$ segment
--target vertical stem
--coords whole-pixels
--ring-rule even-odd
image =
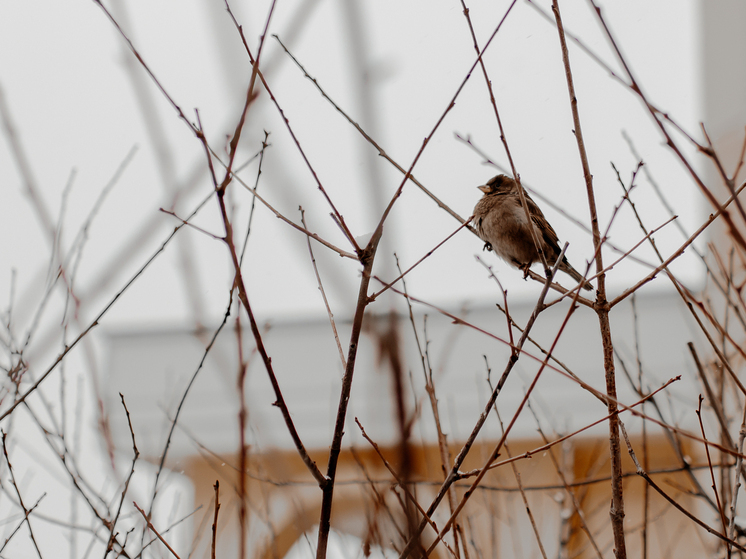
[[[220,507],[219,496],[219,480],[216,480],[214,486],[215,494],[215,498],[214,519],[212,527],[211,557],[211,559],[216,559],[216,550],[217,528],[218,515]]]
[[[370,256],[362,260],[364,265],[356,310],[353,322],[345,371],[343,380],[332,443],[330,451],[326,477],[327,481],[322,488],[323,493],[316,555],[317,559],[325,559],[327,550],[335,476],[344,432],[344,426],[351,389],[359,340],[362,329],[362,324],[364,313],[368,303],[368,291],[374,258]]]
[[[247,543],[247,525],[248,521],[247,510],[247,489],[246,484],[247,478],[246,474],[248,467],[247,461],[248,447],[246,443],[246,437],[247,411],[245,397],[245,384],[247,369],[243,354],[243,339],[240,319],[240,315],[236,315],[236,331],[238,348],[239,368],[237,387],[240,400],[239,413],[239,430],[240,446],[238,487],[239,499],[239,530],[240,534],[239,559],[245,559]]]
[[[601,249],[601,239],[591,173],[585,149],[565,36],[557,0],[553,0],[552,8],[557,24],[572,111],[575,135],[585,178],[594,243],[596,268],[598,275],[597,295],[595,309],[598,316],[602,340],[604,365],[609,419],[612,500],[610,514],[614,541],[614,552],[617,559],[626,559],[626,545],[623,526],[624,510],[619,425],[616,388],[614,355],[609,318],[610,305],[606,298],[605,279]]]
[[[744,441],[746,438],[746,403],[745,403],[741,427],[739,432],[738,451],[736,469],[736,476],[732,494],[732,501],[730,509],[730,521],[727,535],[731,540],[735,540],[735,522],[738,494],[741,484],[740,479],[741,467],[743,463],[743,455]],[[731,545],[727,543],[727,556],[731,558]]]
[[[641,397],[645,397],[643,386],[643,369],[640,354],[641,354],[639,340],[639,328],[636,301],[636,297],[634,293],[631,297],[631,303],[634,320],[634,332],[635,350],[638,373],[638,393]],[[648,535],[649,513],[649,493],[650,487],[647,483],[643,483],[643,522],[641,532],[641,559],[648,559]],[[641,410],[643,414],[642,427],[642,455],[643,467],[645,471],[649,471],[649,458],[647,432],[647,423],[644,417],[645,409],[645,402],[641,406]],[[628,196],[627,201],[632,204],[631,200]],[[700,406],[701,404],[701,394],[700,396]],[[651,237],[650,241],[654,244]]]
[[[642,559],[648,559],[648,536],[649,514],[649,486],[646,482],[643,486],[643,526],[641,532]],[[649,472],[649,458],[647,434],[647,423],[643,418],[642,427],[642,437],[643,467]],[[641,411],[645,412],[643,403]],[[642,390],[642,384],[640,386]]]

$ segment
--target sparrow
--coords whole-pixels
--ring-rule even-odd
[[[485,241],[484,249],[493,250],[502,258],[514,266],[524,271],[526,277],[531,264],[542,261],[527,224],[526,213],[522,206],[517,182],[512,178],[501,174],[492,178],[484,185],[478,187],[484,194],[474,208],[474,226],[481,239]],[[561,251],[556,233],[539,208],[524,189],[524,194],[532,224],[548,265],[553,267]],[[568,262],[565,256],[558,269],[566,273],[588,290],[592,290],[592,286]]]

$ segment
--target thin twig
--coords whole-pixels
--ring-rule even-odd
[[[540,532],[537,526],[533,513],[531,509],[521,479],[521,475],[514,461],[510,465],[518,488],[537,543],[541,554],[544,559],[548,558],[542,542]],[[490,377],[491,370],[485,354],[484,358],[487,369],[487,381],[491,390],[494,390]],[[501,430],[505,431],[502,419],[496,405],[492,407],[497,417]],[[513,457],[506,439],[504,446],[508,458]],[[530,400],[527,404],[530,410]],[[551,451],[548,453],[553,456]],[[549,441],[545,439],[545,443]]]
[[[690,462],[687,458],[681,442],[674,431],[667,429],[663,429],[663,434],[668,440],[680,463],[682,468],[687,474],[692,484],[696,489],[699,496],[705,499],[711,507],[717,511],[717,505],[706,493],[701,485],[700,481],[691,467]],[[624,361],[615,348],[615,356],[634,391],[641,397],[644,395],[641,382],[636,386]],[[664,421],[664,415],[658,403],[657,399],[651,397],[650,402],[661,421]],[[647,418],[643,418],[644,423]],[[648,467],[644,465],[646,471]]]
[[[244,559],[246,555],[246,548],[248,532],[247,526],[248,522],[247,512],[247,477],[245,473],[248,469],[248,446],[246,440],[246,430],[248,419],[248,412],[246,404],[246,379],[248,368],[243,352],[243,334],[241,326],[240,314],[238,312],[235,320],[236,326],[235,332],[237,345],[238,359],[237,388],[239,400],[239,411],[238,415],[239,429],[239,462],[238,489],[237,494],[239,502],[239,558]]]
[[[374,232],[365,250],[369,251],[377,246],[383,233],[383,226],[395,203],[399,198],[411,174],[429,142],[433,137],[448,114],[454,107],[457,99],[464,88],[471,75],[472,72],[483,58],[484,54],[492,43],[518,0],[513,0],[507,9],[492,33],[486,42],[482,50],[457,88],[449,103],[429,133],[424,140],[420,148],[411,163],[401,183],[392,196],[389,203],[384,211]]]
[[[251,232],[256,202],[256,195],[252,196],[252,201],[250,209],[246,233],[243,244],[239,261],[242,266],[245,254],[247,249],[249,237]],[[260,177],[262,173],[262,166],[266,148],[270,146],[268,142],[270,132],[264,131],[265,136],[262,142],[262,146],[259,152],[259,162],[254,187],[254,193],[258,190]],[[239,169],[234,170],[234,175],[237,173]]]
[[[549,361],[549,357],[553,352],[577,305],[571,305],[562,323],[558,329],[547,356],[543,361],[532,382],[527,389],[525,395],[504,431],[493,451],[470,487],[463,496],[459,504],[427,551],[427,556],[432,552],[454,521],[489,470],[491,465],[495,462],[503,445],[516,422],[524,406],[537,384]],[[547,278],[547,281],[541,295],[546,295],[551,282],[558,269],[568,245],[566,242]],[[502,374],[492,394],[498,394],[508,375],[512,367]],[[490,410],[495,404],[496,398],[490,398]],[[514,362],[513,358],[517,358],[517,353],[514,352],[510,362]],[[525,336],[522,336],[521,340],[525,341]]]
[[[171,216],[175,218],[180,221],[184,225],[186,225],[203,234],[216,240],[222,240],[222,237],[196,225],[184,219],[179,216],[173,211],[162,208],[159,208],[159,211],[163,213]]]
[[[158,483],[162,472],[165,466],[165,462],[181,411],[188,395],[208,356],[218,336],[227,322],[233,303],[233,295],[231,292],[231,296],[227,306],[221,323],[214,333],[206,347],[200,360],[182,395],[171,423],[166,441],[160,457],[159,467],[154,480],[151,502],[151,511],[158,491]]]
[[[728,421],[724,414],[722,406],[722,398],[718,398],[714,392],[710,384],[695,348],[693,342],[688,342],[687,346],[692,356],[700,378],[701,379],[707,395],[710,406],[714,411],[719,423],[722,435],[730,447],[735,450],[736,446],[730,434],[729,430]]]
[[[628,452],[636,467],[636,473],[641,477],[657,492],[672,505],[690,519],[713,535],[743,552],[746,552],[746,547],[742,546],[737,542],[720,533],[716,530],[706,524],[699,518],[688,511],[676,500],[663,491],[650,477],[640,464],[633,450],[625,429],[621,422],[620,427],[626,443]]]
[[[40,377],[0,415],[0,421],[11,414],[17,406],[24,402],[28,396],[32,394],[56,368],[70,351],[94,328],[98,325],[103,316],[110,310],[119,299],[149,266],[166,247],[178,232],[185,225],[181,224],[174,229],[161,245],[105,306],[89,325],[71,342],[62,351]],[[205,205],[209,198],[205,198],[187,218],[187,222],[192,217]]]
[[[499,304],[497,305],[503,313],[506,318],[510,344],[512,346],[514,345],[513,330],[513,325],[517,326],[509,313],[509,308],[507,296],[507,291],[503,287],[497,276],[494,272],[492,266],[487,264],[481,259],[479,255],[475,255],[475,259],[484,267],[486,268],[489,274],[496,282],[503,298],[504,309],[499,307]],[[488,379],[490,369],[488,365]]]
[[[723,529],[723,533],[728,533],[727,523],[725,513],[720,501],[716,482],[708,445],[704,445],[710,473],[712,483],[712,487],[715,497],[718,511],[721,521]],[[700,393],[699,398],[698,407],[696,411],[703,439],[706,439],[705,431],[701,415],[701,410],[703,398]]]
[[[383,293],[389,289],[405,276],[442,246],[464,227],[467,227],[473,216],[471,216],[444,239],[437,244],[437,245],[427,252],[417,261],[404,272],[400,270],[400,275],[389,283],[385,283],[383,288],[369,296],[369,300],[372,302]]]
[[[449,473],[436,496],[427,510],[427,516],[431,517],[447,492],[451,484],[456,480],[459,470],[480,432],[513,368],[518,361],[525,341],[539,314],[550,285],[562,259],[567,245],[565,245],[554,266],[554,273],[548,277],[537,301],[536,305],[516,346],[513,346],[511,356],[487,403],[470,435],[457,456]],[[400,555],[401,559],[406,558],[413,548],[426,524],[424,518],[418,527],[416,537],[412,537],[403,551]],[[449,526],[460,510],[458,507],[452,514]],[[452,317],[461,323],[465,322],[453,316]]]
[[[286,404],[272,365],[271,360],[267,352],[251,306],[248,297],[238,256],[233,238],[233,228],[228,215],[225,203],[225,190],[224,185],[218,185],[212,162],[210,151],[200,122],[198,132],[198,136],[204,148],[225,231],[224,241],[228,249],[232,262],[235,276],[234,285],[237,290],[239,299],[247,315],[256,346],[264,364],[276,398],[275,404],[280,410],[289,432],[299,454],[309,471],[322,487],[326,485],[327,480],[310,457],[301,440]]]
[[[310,237],[307,237],[307,242],[312,264],[319,288],[325,305],[332,329],[342,365],[344,369],[346,366],[346,362],[336,326],[333,314],[328,301],[318,269],[315,257],[312,248]],[[299,210],[301,214],[301,221],[305,229],[307,229],[304,216],[305,214],[302,206],[299,206]]]
[[[315,234],[306,231],[278,212],[241,179],[230,172],[229,165],[218,158],[214,151],[209,147],[200,127],[188,120],[179,106],[170,95],[151,70],[116,20],[100,0],[93,0],[101,8],[125,41],[130,49],[161,92],[176,111],[179,117],[196,137],[206,145],[209,152],[226,170],[226,179],[237,180],[271,211],[278,217],[294,228],[310,236],[342,256],[353,259],[357,259],[356,255],[339,248]],[[276,102],[264,79],[262,72],[258,69],[247,45],[246,47],[253,67],[252,76],[255,72],[276,104]],[[234,21],[243,39],[243,32],[234,17]],[[350,241],[356,246],[353,236]],[[232,13],[228,5],[228,12],[232,17]],[[285,116],[278,104],[281,115]],[[211,175],[215,171],[211,169]]]
[[[134,507],[138,510],[145,520],[148,527],[157,537],[171,553],[176,559],[180,559],[179,556],[173,549],[165,540],[159,532],[154,527],[143,509],[138,506],[136,502],[133,502]]]
[[[223,191],[232,180],[232,169],[246,118],[249,108],[257,96],[254,91],[257,76],[259,72],[259,64],[265,41],[266,36],[276,4],[276,0],[272,0],[260,39],[255,60],[251,55],[247,48],[252,64],[252,71],[243,109],[230,142],[229,159],[225,171],[224,177],[219,188]],[[225,0],[225,4],[228,11],[232,14],[227,0]]]
[[[11,483],[15,491],[18,498],[18,501],[24,513],[24,519],[29,531],[30,538],[40,559],[43,559],[35,537],[33,529],[30,522],[29,516],[32,509],[27,508],[24,503],[18,486],[15,477],[12,465],[9,459],[6,442],[7,434],[3,429],[2,434],[2,443],[3,451],[8,467],[8,471],[11,477]]]
[[[746,402],[744,405],[743,417],[741,427],[739,432],[738,451],[736,466],[736,476],[733,488],[732,502],[730,508],[730,521],[728,529],[728,535],[731,541],[735,539],[735,522],[739,489],[741,484],[741,468],[743,463],[743,459],[742,455],[744,446],[744,441],[746,438]],[[728,555],[730,555],[730,548],[728,548]]]
[[[636,243],[626,252],[610,264],[604,267],[602,273],[606,273],[613,269],[617,264],[630,257],[630,255],[646,241],[651,240],[651,236],[669,224],[675,221],[678,216],[673,216],[663,223],[650,231]],[[577,286],[569,291],[558,284],[553,284],[552,288],[563,295],[550,303],[547,303],[547,307],[554,305],[561,301],[568,296],[572,296],[577,290]],[[577,302],[589,307],[594,308],[595,303],[581,296],[577,298]],[[539,275],[529,270],[530,277],[539,283],[543,282],[543,278]],[[586,278],[586,281],[590,281],[596,278],[600,274],[596,274]],[[668,270],[664,270],[668,273]]]
[[[746,395],[746,388],[743,384],[723,353],[719,349],[717,344],[706,327],[704,325],[694,309],[689,297],[684,295],[684,300],[692,315],[720,361],[742,393]],[[722,212],[718,211],[710,216],[700,228],[675,252],[653,272],[652,277],[659,271],[665,268],[674,259],[681,255],[686,247],[693,242],[695,238],[701,234]],[[640,281],[636,286],[625,291],[611,302],[610,307],[614,306],[632,293],[640,286],[650,280],[650,275],[645,279]],[[746,182],[740,186],[736,194],[737,196],[746,186]],[[723,208],[727,206],[733,198],[732,196],[723,206]],[[677,287],[679,282],[674,282]],[[683,291],[679,291],[682,295]]]
[[[355,422],[358,426],[363,437],[373,448],[381,461],[389,472],[394,478],[398,485],[404,492],[407,498],[417,509],[423,517],[433,527],[436,532],[438,531],[437,525],[431,518],[427,516],[417,500],[407,487],[407,483],[400,479],[395,469],[386,459],[380,449],[377,443],[370,438],[357,417],[355,417]],[[455,552],[444,541],[444,544],[452,556],[456,556]]]
[[[388,518],[402,540],[406,537],[406,533],[402,528],[400,520],[395,518],[390,506],[386,503],[385,498],[381,493],[376,486],[376,481],[370,475],[362,459],[354,447],[350,447],[350,452],[360,470],[362,471],[366,482],[374,496],[376,509],[373,515],[376,518],[378,510],[384,510]],[[390,486],[390,481],[385,485]],[[371,531],[372,525],[369,529]]]
[[[15,535],[28,520],[29,515],[35,510],[42,500],[46,497],[46,493],[43,493],[33,506],[30,507],[24,517],[19,523],[16,527],[8,536],[0,547],[0,553],[2,553],[6,547],[10,542]],[[42,518],[38,515],[34,515],[40,518]],[[88,530],[88,528],[80,528],[83,529]]]
[[[212,527],[211,555],[211,559],[216,559],[217,528],[218,516],[219,511],[220,507],[219,496],[219,480],[216,480],[215,485],[214,483],[215,496],[214,517]]]
[[[413,301],[433,309],[451,319],[454,324],[463,325],[505,345],[509,345],[508,341],[478,326],[468,322],[462,318],[441,308],[410,295],[405,295],[402,291],[392,288],[394,292]],[[736,455],[736,452],[711,441],[705,442],[698,436],[639,412],[630,410],[630,407],[616,399],[616,404],[624,410],[629,410],[635,415],[653,422],[668,430],[681,434],[689,439],[713,446],[731,455]],[[605,403],[610,399],[608,395],[596,389],[578,377],[560,368],[547,364],[546,367],[573,381]],[[517,352],[538,363],[543,363],[542,359],[521,348],[521,340],[518,344],[511,347],[512,351]],[[668,382],[680,380],[680,375]],[[527,331],[525,327],[523,331],[528,341]],[[548,355],[546,351],[542,350],[543,355]]]
[[[609,41],[625,71],[630,81],[630,88],[640,97],[654,121],[658,126],[668,145],[687,170],[699,188],[715,209],[722,211],[723,217],[727,224],[733,240],[742,247],[746,249],[746,242],[728,212],[724,210],[724,206],[716,198],[712,192],[705,184],[690,162],[672,139],[661,118],[662,113],[651,104],[642,90],[639,83],[635,78],[602,14],[601,8],[592,0],[588,0],[596,15]],[[732,180],[724,174],[723,178],[733,197],[735,195],[735,188]],[[716,160],[714,151],[706,150],[705,153]],[[736,203],[740,206],[740,201]]]
[[[576,495],[572,490],[568,481],[551,449],[548,449],[548,454],[557,474],[565,489],[566,494],[570,497],[574,509],[580,522],[580,527],[586,535],[590,543],[599,559],[603,559],[602,554],[588,526],[583,508]],[[537,424],[537,429],[545,444],[549,444],[549,440],[542,429],[537,415],[529,401],[527,405],[533,416]]]
[[[438,403],[436,395],[432,372],[432,368],[429,365],[429,358],[426,363],[427,343],[429,341],[425,340],[426,348],[424,354],[420,341],[413,313],[411,301],[408,297],[405,297],[409,314],[410,321],[422,367],[425,384],[425,390],[428,396],[436,430],[441,463],[441,467],[444,477],[451,461],[451,454],[448,447],[447,438],[442,428]],[[450,488],[448,492],[448,500],[451,513],[455,509],[456,503],[456,496],[454,488]],[[396,265],[402,279],[402,287],[405,295],[408,295],[406,284],[399,263],[398,257],[395,253]],[[454,547],[457,554],[459,550],[458,541],[458,532],[454,530]],[[425,328],[425,334],[427,337],[427,331]]]
[[[107,544],[105,556],[111,551],[116,540],[116,535],[115,530],[123,505],[129,486],[131,480],[134,474],[135,466],[140,454],[137,448],[134,431],[132,426],[130,414],[125,402],[124,395],[120,392],[120,398],[125,411],[132,441],[133,449],[133,461],[123,487],[117,511],[111,523],[109,539]]]
[[[526,195],[521,183],[520,175],[517,171],[508,144],[504,128],[502,123],[492,87],[483,58],[479,57],[479,62],[488,90],[491,102],[500,134],[500,138],[503,144],[510,167],[512,175],[518,185],[518,191],[521,205],[522,205],[527,223],[533,223],[527,201],[526,200]],[[539,229],[534,227],[529,227],[530,235],[546,274],[548,275],[549,268],[546,256],[543,249],[543,243],[539,241]],[[464,0],[461,0],[464,15],[468,25],[472,39],[474,48],[479,55],[480,49],[467,7]]]
[[[306,78],[311,81],[323,97],[364,137],[366,141],[378,151],[379,155],[395,167],[401,174],[406,174],[406,170],[394,160],[388,154],[378,143],[363,130],[361,126],[350,117],[336,102],[331,99],[318,83],[317,79],[311,76],[297,59],[282,42],[278,36],[274,34],[274,37],[293,61],[303,73]],[[417,187],[437,204],[442,209],[457,220],[459,223],[463,223],[464,219],[436,196],[421,183],[410,173],[409,178]],[[476,235],[476,231],[470,226],[466,227]]]
[[[290,124],[290,121],[270,88],[263,74],[256,63],[247,43],[244,35],[242,26],[238,24],[227,0],[225,0],[226,8],[241,38],[250,61],[253,65],[252,78],[259,77],[265,89],[280,115],[284,123],[306,166],[309,170],[315,181],[319,190],[332,210],[332,215],[334,219],[341,227],[346,238],[354,248],[359,256],[361,250],[357,243],[354,236],[346,224],[344,218],[333,203],[301,145]],[[225,179],[228,180],[228,174]]]
[[[650,170],[650,165],[647,164],[642,166],[642,171],[651,187],[656,194],[659,200],[670,216],[676,215],[676,213],[664,194],[658,182],[654,179]],[[642,158],[636,148],[630,135],[623,129],[621,135],[629,147],[630,151],[635,159],[641,162]],[[690,236],[680,220],[676,220],[675,227],[680,231],[685,239]],[[706,264],[704,257],[695,246],[691,248],[699,257]]]

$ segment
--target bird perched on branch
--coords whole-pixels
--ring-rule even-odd
[[[488,181],[486,185],[478,187],[484,194],[474,208],[474,225],[479,235],[485,242],[485,249],[494,251],[502,258],[514,266],[523,270],[526,276],[531,265],[536,262],[541,262],[541,257],[530,231],[525,211],[521,204],[518,182],[505,175],[497,175]],[[548,265],[553,267],[561,251],[557,235],[539,208],[524,189],[524,194],[532,224],[536,233],[536,240],[540,245]],[[559,269],[568,274],[585,289],[591,290],[592,286],[568,262],[564,255]]]

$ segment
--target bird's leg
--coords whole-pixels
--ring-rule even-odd
[[[531,265],[531,263],[522,264],[518,263],[516,263],[519,269],[524,271],[524,280],[526,280],[529,274],[529,270]]]

